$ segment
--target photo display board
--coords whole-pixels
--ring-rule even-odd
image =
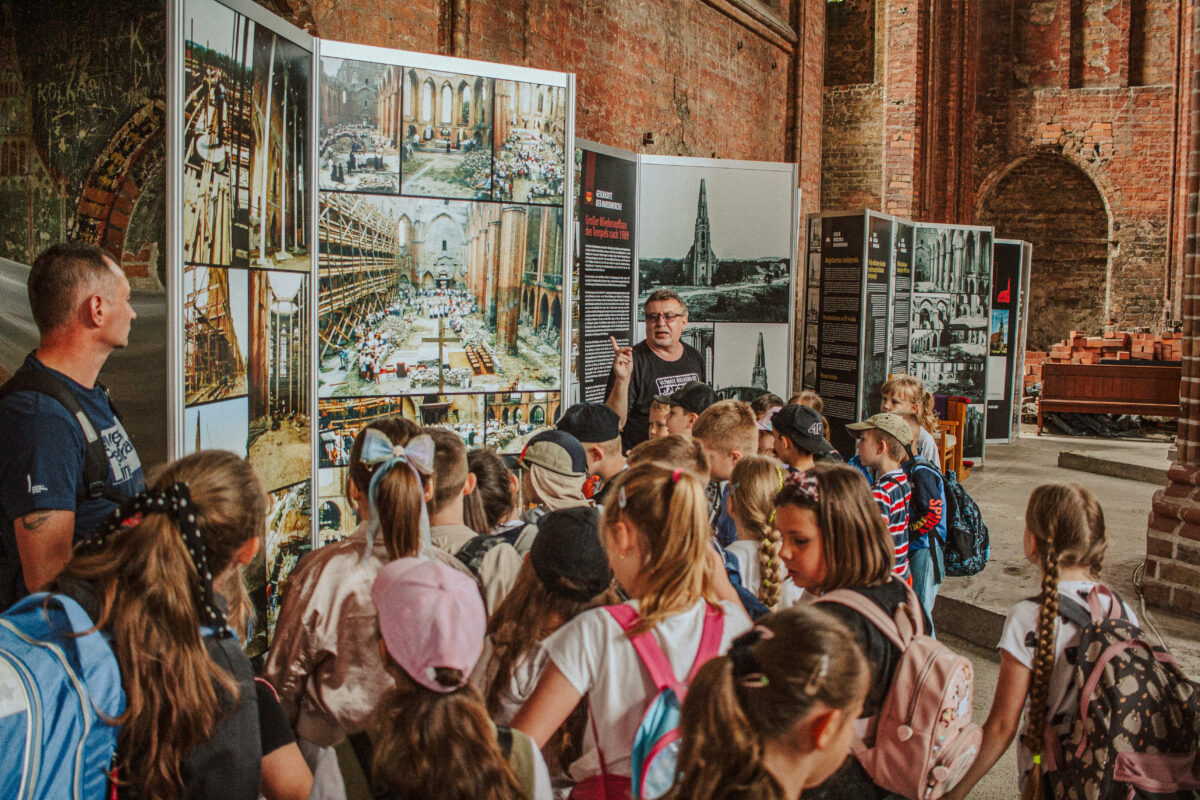
[[[689,306],[689,319],[681,340],[702,354],[708,380],[720,399],[735,398],[750,402],[769,391],[787,398],[791,391],[795,264],[797,248],[796,168],[793,164],[640,156],[638,184],[638,268],[635,343],[645,338],[644,302],[655,289],[673,288]],[[678,386],[660,386],[660,391],[667,394]]]
[[[350,446],[361,427],[374,419],[399,413],[423,425],[440,425],[455,431],[471,449],[487,445],[507,453],[518,453],[529,437],[558,418],[565,381],[564,331],[571,318],[564,211],[571,192],[572,91],[569,75],[324,41],[319,52],[317,371],[319,410],[318,539],[322,544],[350,533],[356,520],[343,495]]]
[[[1022,381],[1022,376],[1016,372],[1017,364],[1024,361],[1018,358],[1018,343],[1023,320],[1021,314],[1022,264],[1024,245],[1021,241],[996,239],[993,247],[992,293],[988,349],[988,376],[986,438],[988,442],[1008,442],[1013,438],[1012,407],[1014,400],[1014,383]]]
[[[178,211],[181,276],[173,293],[183,332],[177,374],[181,374],[182,437],[173,450],[176,456],[203,449],[228,449],[249,459],[269,493],[266,545],[246,572],[246,583],[258,612],[258,626],[247,648],[251,656],[264,651],[278,611],[280,586],[302,554],[311,549],[312,407],[311,311],[312,305],[311,147],[313,39],[255,6],[234,8],[214,0],[185,0],[182,5],[182,116],[173,128]]]
[[[575,276],[578,282],[576,328],[572,338],[574,355],[578,356],[579,398],[581,402],[604,403],[606,386],[614,358],[613,339],[620,348],[634,344],[634,266],[637,262],[636,210],[638,165],[636,155],[597,144],[576,140],[576,173],[578,184],[574,225]]]
[[[978,462],[983,458],[988,366],[988,339],[990,327],[993,232],[991,228],[917,223],[915,227],[912,307],[908,372],[921,380],[927,389],[934,394],[966,398],[969,404],[964,431],[963,457]]]

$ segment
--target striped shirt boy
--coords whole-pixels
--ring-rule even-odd
[[[906,581],[910,580],[910,570],[908,560],[909,538],[908,528],[911,493],[908,479],[903,469],[897,469],[880,476],[872,488],[872,493],[888,526],[895,553],[894,573]]]

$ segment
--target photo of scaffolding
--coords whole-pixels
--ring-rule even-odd
[[[561,204],[563,200],[563,183],[566,175],[565,160],[566,124],[566,88],[512,81],[497,80],[495,84],[494,164],[492,170],[492,196],[495,200],[550,204]]]
[[[252,267],[309,272],[310,268],[308,218],[309,201],[308,138],[311,53],[264,27],[259,26],[255,32],[252,50],[252,118],[253,140],[249,164],[249,206],[244,215],[249,232],[249,262]]]
[[[486,426],[485,436],[486,444],[504,454],[518,455],[533,435],[553,427],[560,414],[561,393],[557,392],[512,392],[486,395],[484,399]]]
[[[491,199],[493,139],[493,79],[478,76],[409,68],[405,71],[403,81],[392,81],[396,72],[389,74],[387,84],[381,88],[380,106],[391,110],[397,100],[402,101],[402,177],[401,192],[406,195],[474,199]]]
[[[318,180],[320,189],[394,194],[399,191],[400,162],[398,132],[398,112],[402,67],[348,59],[321,57],[319,147],[319,167]]]
[[[309,379],[309,276],[286,272],[254,270],[249,273],[249,311],[250,341],[248,365],[249,382],[248,457],[269,490],[292,485],[308,477],[310,473],[311,455],[308,427]]]
[[[250,112],[248,59],[254,36],[255,23],[212,0],[188,0],[184,16],[185,45],[183,219],[183,262],[216,266],[245,265],[249,234],[244,223],[234,223],[248,209]]]
[[[323,398],[435,393],[542,391],[558,389],[561,379],[563,218],[561,208],[334,193],[322,193],[318,224],[320,279],[318,300],[319,394]]]
[[[311,482],[306,480],[298,484],[269,493],[266,521],[265,564],[266,592],[265,612],[267,643],[271,642],[281,605],[281,588],[302,556],[312,549],[311,522]]]
[[[245,395],[247,391],[244,344],[247,340],[247,278],[244,270],[198,266],[187,266],[184,270],[184,314],[185,328],[184,351],[185,403],[189,405]]]

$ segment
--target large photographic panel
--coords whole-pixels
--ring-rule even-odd
[[[560,208],[461,201],[322,193],[319,223],[320,251],[319,372],[321,397],[556,389],[561,379],[563,220]]]
[[[502,80],[495,82],[494,158],[491,183],[493,200],[559,205],[563,204],[563,184],[566,174],[565,154],[566,132],[566,88]]]
[[[493,136],[493,80],[480,76],[411,68],[404,71],[401,142],[402,158],[402,191],[404,195],[473,199],[491,199]]]
[[[398,111],[401,99],[402,67],[349,59],[322,57],[319,96],[320,109],[319,138],[319,189],[394,194],[399,191],[400,154],[399,150],[400,132]]]

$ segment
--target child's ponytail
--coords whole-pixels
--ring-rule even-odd
[[[773,609],[779,601],[783,579],[787,576],[780,557],[781,535],[774,525],[776,495],[784,486],[786,474],[775,460],[764,456],[748,456],[741,459],[733,469],[729,496],[732,514],[740,526],[744,526],[760,541],[759,556],[762,578],[758,591],[758,599],[769,608]]]

